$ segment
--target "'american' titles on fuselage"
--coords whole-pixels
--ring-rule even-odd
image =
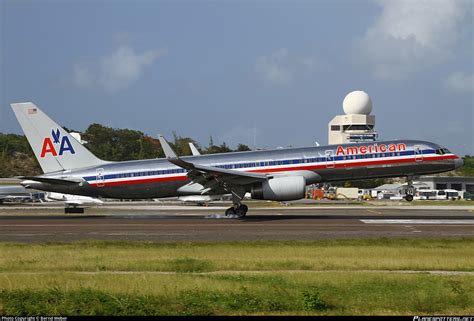
[[[382,143],[378,144],[377,143],[367,146],[364,145],[360,146],[352,146],[346,147],[338,146],[336,149],[336,155],[349,155],[373,153],[377,153],[382,152],[380,153],[390,152],[405,151],[408,146],[404,143],[392,143],[386,144]]]

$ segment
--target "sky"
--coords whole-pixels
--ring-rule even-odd
[[[0,133],[22,133],[9,104],[15,102],[32,101],[58,123],[74,130],[83,131],[93,122],[113,127],[137,129],[155,137],[161,133],[170,140],[173,132],[196,139],[201,146],[207,146],[211,135],[215,144],[226,143],[232,147],[239,143],[261,148],[314,146],[314,142],[327,143],[328,122],[336,115],[343,114],[342,102],[346,94],[354,90],[363,90],[371,96],[379,140],[398,139],[420,139],[438,143],[461,155],[474,155],[474,54],[473,1],[401,0],[370,1],[356,0],[272,1],[268,0],[224,1],[106,1],[67,0],[63,1],[0,0]]]

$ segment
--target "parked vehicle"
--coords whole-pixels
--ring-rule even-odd
[[[438,191],[436,190],[422,190],[418,192],[420,199],[431,200],[435,200],[437,199]]]
[[[447,189],[443,191],[446,193],[446,199],[453,200],[457,200],[461,199],[461,193],[459,191],[451,189]]]
[[[459,193],[458,191],[451,189],[447,189],[445,190],[422,190],[418,191],[419,199],[436,200],[456,200],[461,199],[460,191]]]

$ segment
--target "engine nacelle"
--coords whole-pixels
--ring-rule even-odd
[[[306,182],[304,177],[300,176],[292,176],[288,177],[276,177],[262,183],[258,183],[253,185],[251,191],[251,195],[252,199],[270,200],[279,201],[285,201],[296,200],[301,199],[305,197],[305,190]]]

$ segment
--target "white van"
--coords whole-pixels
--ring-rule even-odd
[[[424,190],[420,190],[418,191],[419,199],[422,200],[434,200],[438,199],[437,196],[438,195],[437,190],[430,190],[426,189]]]
[[[455,190],[449,189],[445,189],[447,190],[422,190],[418,191],[419,199],[432,200],[448,200],[446,199],[455,200],[460,199],[461,197],[459,192]]]
[[[443,191],[446,193],[446,199],[453,200],[457,200],[461,199],[461,193],[459,191],[451,189],[447,189]]]

